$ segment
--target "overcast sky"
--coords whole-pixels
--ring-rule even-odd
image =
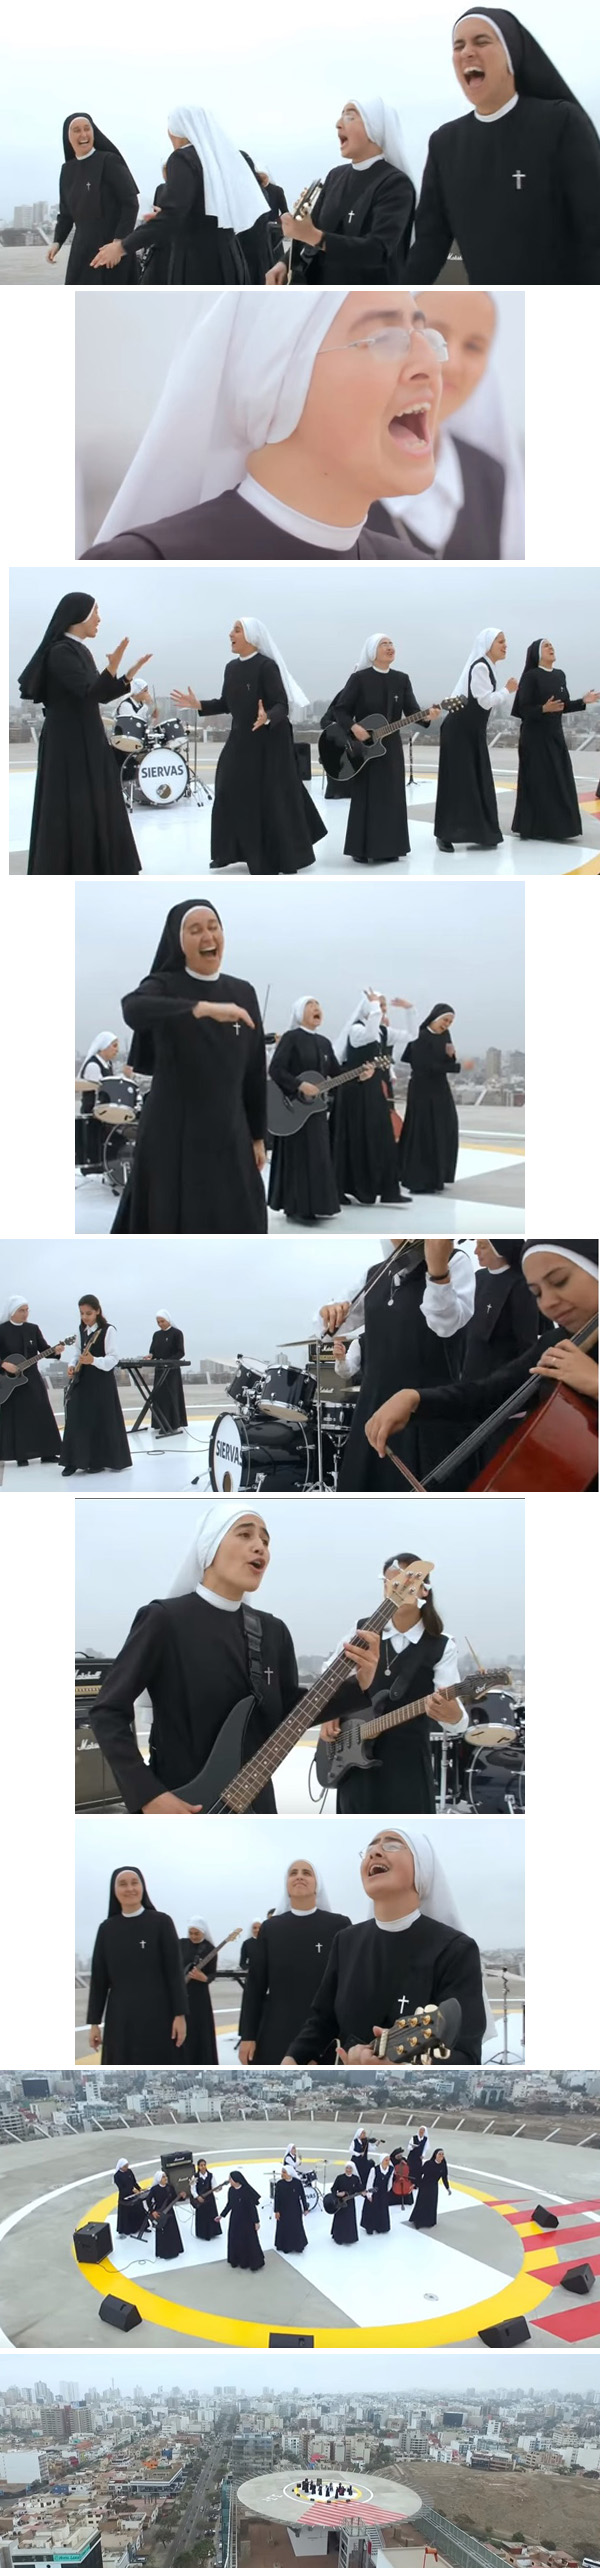
[[[356,881],[342,901],[335,882],[320,882],[316,899],[301,877],[278,882],[276,903],[272,885],[265,878],[218,885],[218,905],[226,933],[224,969],[254,983],[262,1009],[269,984],[268,1025],[279,1032],[288,1024],[294,999],[302,992],[322,998],[325,1030],[335,1042],[365,983],[415,1002],[419,1019],[442,998],[455,1007],[455,1048],[467,1057],[491,1046],[522,1047],[524,1040],[524,894],[522,886],[437,883],[433,901],[430,885]],[[163,882],[122,880],[115,889],[104,882],[79,883],[76,898],[76,1044],[82,1055],[99,1031],[109,1026],[123,1033],[119,999],[149,971],[169,905],[169,895]]]
[[[425,2352],[369,2351],[368,2376],[362,2355],[340,2350],[311,2352],[310,2382],[296,2353],[218,2349],[175,2352],[145,2350],[142,2356],[110,2349],[110,2365],[106,2353],[40,2351],[0,2353],[0,2390],[14,2385],[31,2390],[41,2377],[56,2392],[67,2377],[77,2382],[83,2392],[117,2384],[125,2397],[137,2386],[168,2396],[175,2386],[209,2397],[215,2388],[230,2386],[251,2396],[266,2393],[272,2400],[298,2391],[304,2398],[311,2389],[352,2398],[368,2395],[369,2391],[427,2398],[442,2395],[451,2404],[466,2397],[526,2391],[528,2400],[575,2393],[600,2401],[597,2355],[584,2351],[563,2353],[549,2345],[540,2363],[539,2354],[512,2352],[509,2367],[505,2355],[493,2351],[441,2352],[432,2347]]]
[[[171,43],[159,0],[147,0],[143,46],[135,26],[109,19],[93,42],[84,31],[80,6],[63,6],[48,47],[48,13],[39,0],[29,0],[26,25],[18,20],[4,43],[0,215],[12,214],[13,202],[57,195],[63,119],[82,103],[127,157],[146,200],[150,203],[168,147],[167,115],[174,102],[201,100],[221,120],[232,139],[284,185],[289,200],[338,161],[335,119],[344,103],[382,92],[400,111],[406,148],[415,178],[421,173],[429,132],[446,119],[468,112],[450,64],[452,12],[447,0],[405,0],[400,14],[376,5],[369,10],[366,62],[362,0],[345,0],[343,37],[335,15],[328,25],[316,0],[304,0],[301,42],[295,17],[277,19],[275,48],[271,20],[240,12],[234,33],[231,10],[200,21],[185,4],[179,9]],[[566,20],[563,0],[527,0],[527,24],[553,56],[590,113],[599,115],[600,75],[597,49],[589,45],[592,11],[578,5]]]
[[[357,1921],[373,1915],[360,1883],[360,1859],[377,1823],[363,1815],[345,1818],[341,1831],[335,1818],[279,1816],[275,1827],[272,1819],[251,1813],[240,1819],[235,1834],[235,1857],[231,1844],[232,1818],[203,1818],[195,1831],[180,1832],[174,1819],[162,1818],[159,1831],[149,1831],[143,1816],[78,1817],[76,1829],[76,1946],[82,1957],[87,1957],[98,1923],[107,1914],[109,1882],[113,1869],[121,1865],[141,1866],[153,1904],[171,1914],[182,1935],[195,1915],[204,1917],[216,1942],[235,1926],[246,1933],[252,1920],[282,1899],[286,1869],[295,1858],[309,1859],[319,1870],[332,1909]],[[417,1821],[429,1837],[452,1890],[464,1930],[487,1949],[524,1942],[524,1819],[482,1818],[454,1815]],[[234,1941],[225,1960],[237,1955]]]
[[[447,563],[386,565],[384,578],[377,566],[324,564],[319,567],[317,611],[313,565],[269,565],[142,566],[98,563],[89,574],[79,566],[16,570],[11,573],[10,699],[18,703],[18,677],[63,593],[92,581],[103,620],[94,652],[99,666],[122,634],[128,634],[133,658],[146,649],[153,653],[148,679],[159,695],[190,683],[196,695],[215,695],[229,651],[228,634],[237,616],[256,615],[264,621],[308,698],[329,697],[345,679],[370,631],[387,630],[396,643],[398,665],[408,669],[421,707],[452,691],[480,627],[495,620],[508,635],[507,674],[520,675],[529,641],[540,633],[553,641],[575,696],[600,680],[596,573]]]

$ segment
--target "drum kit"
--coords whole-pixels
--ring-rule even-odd
[[[75,1078],[76,1099],[95,1095],[95,1102],[91,1110],[87,1107],[81,1120],[84,1127],[90,1120],[105,1127],[106,1135],[102,1152],[101,1173],[115,1194],[122,1193],[132,1165],[137,1127],[145,1094],[151,1086],[151,1079],[129,1073],[109,1076],[100,1081],[84,1078]],[[92,1173],[97,1174],[98,1168],[92,1162]],[[85,1158],[81,1164],[85,1172]]]
[[[303,2188],[307,2213],[319,2208],[322,2203],[322,2188],[318,2183],[316,2170],[305,2169],[303,2165],[299,2165],[297,2169],[298,2179]],[[273,2204],[276,2186],[280,2179],[280,2170],[273,2169],[269,2179],[269,2195]]]
[[[178,715],[160,721],[149,707],[136,709],[128,700],[116,709],[111,745],[122,754],[121,781],[123,793],[129,809],[140,803],[155,808],[169,808],[187,799],[211,801],[210,791],[197,774],[197,734],[194,730],[191,761],[188,748],[188,734]]]
[[[497,1688],[482,1697],[477,1707],[478,1717],[455,1737],[447,1728],[431,1732],[430,1743],[436,1783],[436,1809],[440,1812],[469,1809],[478,1815],[521,1815],[525,1808],[525,1705],[517,1687],[500,1692]],[[460,1697],[460,1679],[456,1689]]]
[[[221,1495],[243,1490],[273,1493],[314,1490],[336,1490],[344,1450],[353,1418],[357,1392],[340,1386],[333,1359],[316,1340],[299,1342],[308,1350],[303,1366],[282,1362],[272,1365],[239,1357],[228,1389],[232,1405],[214,1420],[209,1447],[210,1486]]]

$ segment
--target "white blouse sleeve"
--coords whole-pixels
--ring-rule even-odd
[[[485,659],[479,659],[471,670],[470,683],[471,694],[485,711],[490,711],[502,697],[505,691],[494,688],[490,672]]]
[[[349,1030],[348,1041],[351,1048],[358,1048],[379,1040],[381,1024],[381,1013],[379,1005],[375,1003],[369,1007],[368,1014],[354,1023]]]
[[[428,1274],[421,1305],[422,1313],[431,1332],[441,1339],[450,1338],[472,1318],[475,1304],[475,1268],[467,1251],[457,1250],[451,1258],[448,1282],[437,1281]]]
[[[457,1698],[460,1702],[459,1686],[460,1682],[458,1655],[455,1641],[451,1636],[447,1636],[444,1651],[435,1668],[435,1680],[438,1687],[456,1689]],[[453,1724],[444,1724],[455,1738],[468,1727],[468,1716],[461,1703],[461,1719]]]
[[[116,1330],[113,1325],[109,1324],[106,1334],[104,1355],[99,1357],[94,1356],[94,1361],[97,1369],[110,1372],[116,1368],[119,1360],[118,1356]]]
[[[394,1061],[401,1061],[406,1044],[415,1039],[418,1033],[418,1022],[416,1009],[412,1006],[403,1010],[401,1024],[390,1026]]]
[[[357,1334],[349,1343],[343,1360],[336,1359],[335,1366],[336,1376],[343,1382],[354,1380],[361,1370],[361,1347],[360,1338]]]

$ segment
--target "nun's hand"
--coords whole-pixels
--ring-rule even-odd
[[[171,2038],[178,2050],[183,2047],[187,2037],[187,2021],[185,2015],[176,2015],[173,2020],[171,2031]]]
[[[201,1969],[199,1965],[195,1965],[192,1969],[188,1970],[186,1976],[188,1981],[194,1981],[206,1983],[206,1973]]]
[[[443,1724],[455,1727],[461,1718],[461,1706],[457,1698],[446,1698],[442,1690],[437,1690],[426,1697],[426,1710],[427,1716]]]
[[[338,2049],[338,2065],[348,2066],[361,2065],[386,2065],[385,2061],[379,2061],[377,2052],[374,2045],[360,2044],[351,2046],[347,2052],[340,2045]],[[377,2040],[383,2028],[373,2027],[374,2036]]]
[[[152,657],[153,653],[148,653],[143,655],[132,665],[127,674],[129,685],[137,673]]]
[[[175,688],[171,691],[171,700],[181,707],[198,711],[202,709],[201,700],[197,699],[190,685],[185,692]]]
[[[266,1164],[266,1149],[265,1142],[261,1139],[253,1141],[253,1153],[257,1170],[262,1172]]]
[[[505,690],[511,695],[517,693],[518,682],[515,678],[511,677],[505,680]]]
[[[380,1457],[384,1457],[386,1446],[391,1437],[404,1429],[420,1404],[420,1395],[417,1390],[405,1389],[383,1404],[365,1423],[365,1433],[368,1441]]]
[[[18,1366],[7,1360],[3,1360],[2,1363],[1,1369],[12,1375],[16,1375],[19,1370]]]
[[[315,226],[310,215],[296,217],[288,213],[281,216],[281,227],[284,237],[288,240],[297,240],[306,245],[315,247],[319,246],[323,238],[323,234]]]
[[[233,1002],[225,1003],[198,1001],[192,1011],[193,1016],[199,1019],[207,1017],[226,1024],[242,1023],[248,1026],[254,1032],[254,1022],[245,1008]]]
[[[166,1791],[155,1796],[143,1806],[143,1815],[190,1815],[202,1809],[203,1805],[196,1805],[190,1804],[173,1792]]]
[[[552,697],[544,702],[542,709],[544,714],[561,714],[564,710],[564,704],[562,699]]]
[[[287,282],[288,271],[286,262],[282,260],[278,262],[266,273],[265,282],[266,286],[276,286],[285,285]]]
[[[367,1081],[374,1077],[377,1064],[374,1062],[370,1062],[360,1071],[359,1078],[360,1082]]]
[[[101,2028],[96,2025],[92,2025],[89,2030],[90,2047],[95,2050],[101,2049],[102,2035]]]
[[[114,240],[102,247],[91,261],[90,264],[93,269],[110,268],[117,267],[124,255],[123,243],[118,240]]]
[[[300,1084],[299,1091],[300,1096],[308,1100],[315,1098],[320,1092],[318,1086],[308,1081],[305,1081]]]
[[[61,244],[57,243],[53,243],[47,251],[46,258],[48,263],[54,263],[59,254]]]
[[[240,2042],[238,2050],[238,2057],[240,2065],[244,2066],[251,2065],[254,2059],[256,2048],[256,2042],[252,2040],[244,2040]]]
[[[370,740],[370,735],[367,729],[359,723],[353,723],[351,727],[353,736],[361,742],[366,742]]]
[[[598,1364],[581,1350],[570,1345],[568,1341],[561,1341],[559,1346],[547,1348],[536,1365],[531,1368],[532,1373],[541,1375],[582,1393],[594,1402],[598,1403],[599,1377]]]
[[[437,1280],[447,1275],[450,1257],[454,1243],[451,1239],[425,1239],[424,1245],[426,1262],[428,1273],[432,1280]]]
[[[598,691],[590,690],[585,693],[583,700],[585,705],[600,702],[600,695]]]
[[[326,1333],[333,1336],[340,1327],[345,1319],[350,1308],[350,1300],[320,1307],[320,1316],[324,1324],[324,1329]]]
[[[378,1634],[366,1631],[357,1635],[354,1640],[344,1644],[344,1654],[350,1661],[361,1691],[368,1692],[378,1664],[380,1652],[380,1640]]]
[[[320,1725],[320,1738],[327,1742],[332,1741],[340,1735],[341,1727],[341,1723],[339,1718],[331,1718]]]
[[[121,661],[125,652],[128,647],[128,641],[129,637],[124,637],[120,644],[111,652],[106,654],[106,665],[113,675],[116,675]]]
[[[257,716],[252,728],[255,731],[262,727],[268,727],[269,717],[265,710],[262,700],[259,698]]]
[[[402,997],[395,997],[390,1002],[391,1008],[406,1009],[412,1009],[413,1002]]]

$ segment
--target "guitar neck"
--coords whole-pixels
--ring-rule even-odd
[[[360,1725],[361,1739],[366,1740],[380,1736],[390,1730],[410,1722],[425,1714],[429,1697],[424,1696],[410,1703],[392,1707],[387,1713]],[[446,1702],[455,1698],[456,1686],[436,1689]]]
[[[352,1673],[345,1651],[341,1649],[332,1663],[272,1736],[242,1770],[240,1774],[221,1794],[218,1806],[241,1812],[249,1807],[287,1756],[315,1721],[321,1721],[330,1702]],[[390,1603],[387,1597],[361,1627],[366,1632],[382,1633],[390,1618]]]
[[[325,1083],[329,1091],[339,1088],[343,1085],[357,1080],[361,1077],[364,1068],[364,1064],[359,1068],[354,1068],[346,1071],[332,1078]]]

